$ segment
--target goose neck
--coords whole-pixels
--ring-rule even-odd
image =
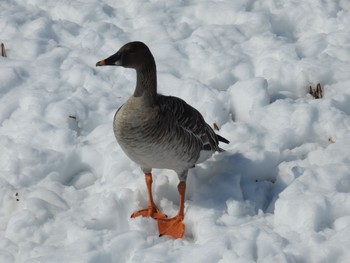
[[[135,98],[136,97],[143,97],[145,101],[148,101],[148,104],[152,104],[155,102],[157,94],[157,82],[156,69],[155,64],[146,66],[136,70],[137,77],[136,86],[134,93]]]

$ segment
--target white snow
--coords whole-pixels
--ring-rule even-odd
[[[111,263],[116,262],[266,262],[271,263],[350,262],[350,1],[319,0],[299,1],[257,0],[169,1],[89,0],[85,1],[1,0],[0,5],[0,41],[6,45],[7,57],[0,57],[0,262],[12,263],[65,262]],[[144,177],[140,169],[126,157],[115,140],[112,129],[112,118],[117,108],[132,94],[135,83],[135,73],[129,69],[113,67],[96,68],[95,63],[117,51],[124,43],[139,39],[149,46],[157,61],[159,92],[183,98],[201,112],[209,124],[218,124],[220,134],[230,140],[230,145],[221,145],[227,152],[218,154],[189,172],[185,216],[186,232],[184,238],[175,240],[168,237],[158,237],[156,221],[146,218],[130,219],[131,213],[147,204]],[[154,199],[168,215],[174,215],[178,209],[177,176],[170,170],[154,170]],[[318,83],[324,88],[324,99],[313,99],[308,93],[309,87]]]

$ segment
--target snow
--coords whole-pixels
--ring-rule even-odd
[[[1,0],[0,5],[0,41],[6,45],[7,57],[0,57],[0,262],[87,262],[92,263],[135,262],[350,262],[350,228],[350,2],[346,0],[277,1],[273,0],[225,1],[131,1],[91,0],[85,1]],[[221,130],[217,132],[231,141],[229,145],[221,145],[227,152],[218,154],[189,172],[185,211],[185,238],[174,240],[166,236],[158,237],[156,221],[145,218],[130,219],[131,213],[147,204],[144,177],[139,168],[126,157],[116,142],[112,130],[112,119],[116,109],[132,94],[136,74],[130,69],[112,67],[96,68],[95,63],[117,51],[124,43],[134,40],[143,41],[149,46],[157,62],[159,91],[164,94],[181,97],[200,111],[210,125],[215,123]],[[154,199],[168,215],[174,215],[178,209],[177,176],[170,170],[154,170]],[[313,99],[308,93],[309,86],[315,87],[319,82],[324,89],[324,99]]]

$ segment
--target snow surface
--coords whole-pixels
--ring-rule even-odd
[[[5,43],[7,58],[0,57],[0,262],[87,262],[91,263],[132,262],[306,262],[350,262],[350,0],[314,0],[304,1],[284,0],[226,0],[200,1],[120,0],[53,1],[39,0],[0,0],[0,41]],[[181,97],[199,110],[210,124],[216,123],[220,134],[231,141],[224,154],[218,154],[189,172],[185,214],[186,232],[184,238],[175,240],[168,237],[158,237],[156,221],[144,218],[130,219],[130,214],[147,204],[144,177],[139,168],[126,157],[116,142],[112,130],[112,119],[115,111],[132,93],[135,83],[135,74],[132,70],[114,67],[96,68],[95,62],[112,54],[124,44],[133,40],[145,41],[152,51],[157,61],[159,89],[161,93]],[[172,170],[154,170],[154,198],[168,215],[174,215],[178,209],[177,177]],[[308,87],[318,83],[324,87],[324,98],[316,100],[308,96]]]

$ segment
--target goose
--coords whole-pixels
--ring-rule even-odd
[[[114,54],[96,63],[96,66],[120,66],[136,70],[136,88],[128,100],[116,111],[113,122],[113,128],[116,139],[121,148],[130,159],[139,165],[145,176],[148,195],[148,204],[147,208],[133,213],[130,217],[135,218],[139,216],[152,218],[157,220],[159,235],[167,235],[175,238],[182,238],[185,230],[184,219],[184,207],[187,175],[189,169],[208,158],[215,152],[223,152],[219,145],[219,141],[229,144],[228,140],[216,134],[212,128],[205,121],[201,113],[178,97],[161,95],[157,93],[157,77],[155,60],[149,48],[143,42],[135,41],[124,45]],[[176,216],[169,218],[159,210],[153,199],[152,192],[152,168],[163,169],[169,169],[175,171],[179,179],[178,189],[179,195],[179,208]]]

